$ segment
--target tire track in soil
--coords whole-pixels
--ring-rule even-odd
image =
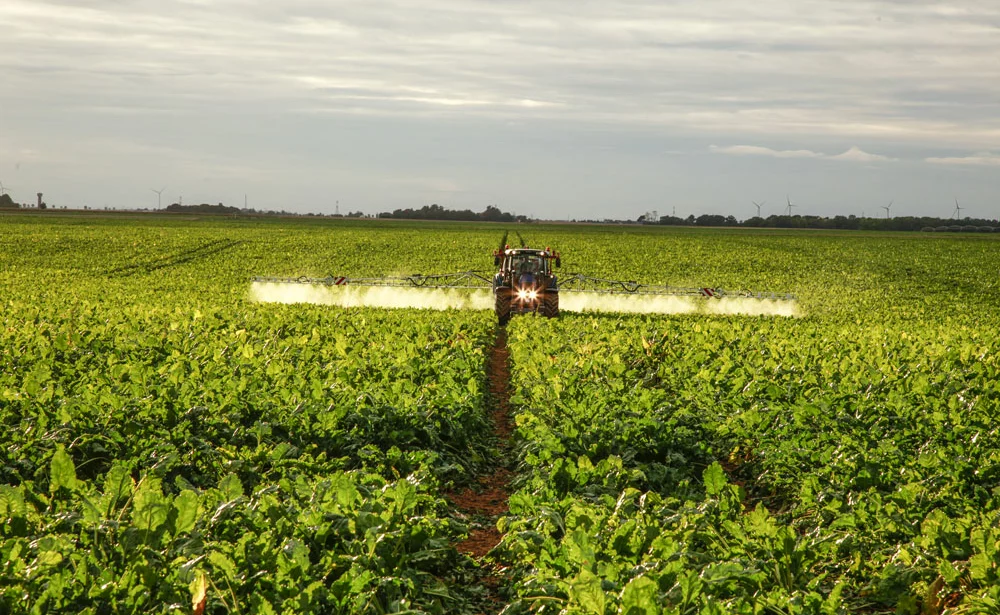
[[[109,270],[105,275],[112,277],[124,278],[142,274],[147,274],[160,269],[181,265],[196,259],[201,259],[232,248],[244,242],[237,240],[231,240],[219,239],[217,240],[209,241],[193,248],[166,255],[157,256],[142,262],[125,265]]]
[[[477,522],[467,538],[456,545],[457,550],[472,557],[481,564],[484,574],[480,581],[486,590],[486,601],[484,613],[499,613],[505,605],[500,593],[505,580],[502,568],[497,565],[490,565],[483,559],[502,539],[496,527],[497,519],[508,512],[508,501],[511,491],[510,485],[512,474],[510,470],[502,465],[509,457],[513,428],[509,406],[510,390],[509,353],[506,341],[506,329],[500,326],[490,354],[487,371],[492,402],[491,415],[495,435],[499,442],[501,460],[492,473],[479,478],[478,485],[448,496],[459,512]]]

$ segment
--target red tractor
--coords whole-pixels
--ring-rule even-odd
[[[494,252],[494,265],[500,267],[491,282],[495,298],[495,309],[500,325],[506,324],[512,314],[536,313],[548,317],[556,317],[559,312],[559,290],[556,276],[552,270],[553,265],[558,268],[561,263],[560,255],[550,249],[512,248],[505,246],[504,250]]]

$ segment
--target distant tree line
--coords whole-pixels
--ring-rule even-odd
[[[31,209],[35,208],[44,210],[48,209],[48,205],[43,201],[36,204],[31,204],[27,203],[21,204],[15,202],[9,194],[2,194],[0,197],[0,209],[21,209],[19,208]]]
[[[216,205],[207,204],[189,205],[182,205],[178,203],[174,203],[167,206],[165,210],[169,212],[180,213],[224,214],[238,214],[242,211],[239,207],[227,206],[220,202]]]
[[[418,209],[397,209],[392,212],[385,212],[378,214],[379,218],[433,220],[473,221],[506,222],[528,222],[527,216],[507,213],[492,205],[488,206],[483,212],[477,213],[470,210],[453,210],[447,209],[437,204],[431,204]]]
[[[853,215],[828,217],[804,215],[772,215],[765,218],[756,216],[742,221],[737,220],[734,216],[704,214],[699,216],[690,215],[686,218],[671,216],[661,216],[658,222],[647,221],[640,216],[639,223],[682,226],[742,227],[775,228],[858,230],[889,231],[933,231],[1000,232],[1000,223],[996,220],[973,218],[967,217],[961,220],[932,217],[915,217],[903,216],[887,218],[859,217]]]

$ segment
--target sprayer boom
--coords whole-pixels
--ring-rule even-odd
[[[330,276],[326,277],[254,277],[253,282],[260,284],[298,284],[332,287],[397,287],[417,289],[450,289],[491,290],[494,297],[495,310],[501,324],[506,323],[512,314],[535,313],[551,318],[559,314],[559,295],[566,292],[575,295],[609,295],[670,296],[712,299],[736,298],[786,302],[796,301],[795,296],[790,294],[741,290],[735,291],[709,287],[677,287],[592,277],[577,272],[558,277],[553,269],[560,266],[561,255],[551,249],[512,248],[506,244],[492,254],[497,270],[491,275],[475,271],[426,275],[420,274],[373,277]]]
[[[491,287],[491,279],[472,271],[449,274],[437,274],[431,275],[415,274],[404,276],[361,277],[330,276],[321,278],[303,276],[299,277],[254,277],[253,281],[257,283],[287,283],[332,286],[400,287],[432,288],[475,289],[486,289]]]

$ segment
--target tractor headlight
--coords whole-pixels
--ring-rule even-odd
[[[522,288],[517,291],[518,298],[523,301],[524,300],[528,298],[528,291]]]
[[[535,300],[537,297],[537,292],[533,289],[528,291],[527,295],[529,300]]]

